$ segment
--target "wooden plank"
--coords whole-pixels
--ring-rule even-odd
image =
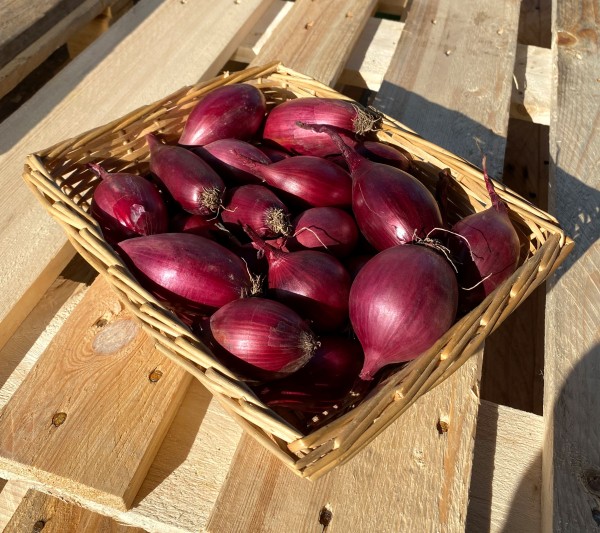
[[[541,504],[541,475],[542,447],[544,436],[544,424],[543,417],[484,401],[479,408],[473,463],[474,474],[472,478],[466,528],[466,533],[500,533],[504,532],[539,533],[541,520],[540,508]]]
[[[126,311],[103,279],[98,278],[18,389],[0,413],[0,470],[10,477],[18,477],[42,483],[61,491],[77,495],[122,509],[130,506],[183,397],[191,376],[153,349],[154,343]],[[155,370],[163,373],[153,381],[150,376]]]
[[[0,97],[12,90],[21,80],[37,67],[55,50],[66,42],[70,36],[99,14],[112,3],[111,0],[86,0],[82,2],[73,0],[44,0],[35,3],[33,9],[30,2],[19,0],[10,0],[0,3]]]
[[[30,487],[25,483],[13,480],[9,481],[4,480],[0,480],[0,531],[5,531],[5,527],[11,519]]]
[[[473,445],[475,425],[471,422],[477,415],[478,397],[471,389],[471,384],[478,379],[473,365],[464,365],[454,376],[419,400],[383,433],[349,462],[336,468],[315,482],[309,482],[298,477],[245,434],[242,439],[228,478],[221,492],[208,526],[208,532],[223,533],[238,531],[293,531],[334,533],[349,531],[464,531],[470,473],[470,462],[461,461],[456,452]],[[332,520],[326,528],[319,521],[322,511],[327,508],[332,512]],[[441,418],[448,423],[448,431],[441,434],[438,428]]]
[[[112,519],[92,512],[54,497],[33,490],[29,490],[16,510],[12,518],[4,529],[5,533],[39,532],[39,531],[59,533],[75,533],[87,531],[93,532],[106,531],[113,533],[146,533],[143,529],[130,527],[116,522]]]
[[[11,288],[0,292],[0,346],[6,341],[73,255],[61,228],[51,221],[20,179],[25,155],[93,127],[107,122],[139,106],[156,100],[186,84],[215,75],[237,47],[245,34],[260,17],[272,0],[246,0],[240,3],[199,0],[193,3],[163,2],[156,0],[141,0],[100,38],[74,60],[39,92],[0,125],[0,187],[2,202],[0,213],[0,248],[4,251],[0,265],[0,286]],[[139,61],[139,54],[152,49],[153,61]],[[172,35],[185,35],[185,39],[173,39]]]
[[[510,109],[511,117],[529,121],[539,124],[550,125],[550,109],[552,69],[552,53],[550,49],[533,46],[527,46],[519,44],[517,47],[514,74],[515,75]]]
[[[599,171],[600,139],[597,128],[600,123],[600,57],[598,53],[598,33],[600,29],[596,2],[566,0],[553,4],[552,45],[555,61],[553,76],[554,88],[550,129],[550,185],[549,208],[576,243],[574,250],[549,281],[546,302],[546,343],[544,409],[546,424],[546,440],[544,445],[542,513],[543,531],[597,531],[600,524],[600,427],[597,422],[600,411],[599,377],[600,373],[600,229],[600,175]]]
[[[315,78],[324,83],[330,85],[339,77],[355,43],[377,4],[376,0],[333,0],[327,1],[297,0],[287,15],[279,25],[277,31],[262,48],[250,65],[256,65],[279,59],[287,66]]]

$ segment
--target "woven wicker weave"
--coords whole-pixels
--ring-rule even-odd
[[[99,180],[86,166],[89,161],[99,162],[109,171],[147,172],[149,152],[143,136],[153,131],[168,141],[177,141],[189,112],[205,93],[222,85],[243,82],[251,83],[263,91],[270,106],[298,96],[346,97],[308,77],[275,63],[219,77],[192,87],[186,87],[159,101],[139,109],[113,122],[29,156],[23,178],[48,211],[63,227],[76,250],[107,279],[133,314],[139,318],[145,331],[155,339],[159,350],[185,368],[213,393],[227,411],[252,435],[299,475],[314,479],[350,458],[371,441],[418,398],[455,372],[478,348],[489,334],[556,268],[569,252],[573,243],[563,232],[555,219],[500,184],[495,184],[499,194],[509,205],[511,218],[524,245],[519,269],[479,306],[459,321],[423,355],[385,378],[357,407],[331,419],[309,434],[303,434],[281,416],[265,406],[247,385],[216,360],[188,328],[150,294],[142,288],[104,239],[96,223],[87,213],[94,188]],[[454,179],[449,200],[456,218],[489,207],[489,200],[481,172],[466,161],[423,139],[407,128],[384,116],[383,129],[377,134],[381,140],[409,151],[413,155],[423,183],[433,189],[440,169],[450,168]]]

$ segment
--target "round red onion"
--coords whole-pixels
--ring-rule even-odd
[[[225,187],[222,180],[209,165],[202,160],[199,156],[184,148],[177,146],[164,145],[152,134],[148,134],[146,138],[150,149],[150,169],[164,185],[174,199],[186,212],[207,216],[214,215],[221,205],[222,195]]]
[[[448,261],[438,253],[424,246],[416,245],[399,245],[379,253],[360,270],[351,288],[349,302],[351,323],[365,353],[365,362],[360,375],[361,379],[370,380],[381,367],[393,363],[399,363],[413,359],[432,346],[439,337],[449,329],[456,317],[458,298],[458,287],[455,272]]]
[[[105,238],[109,243],[114,244],[129,238],[166,232],[168,227],[168,216],[165,204],[159,192],[149,181],[138,175],[127,173],[108,173],[100,165],[92,163],[88,165],[96,175],[102,179],[94,191],[90,208],[90,213],[98,222]]]
[[[301,128],[297,124],[297,120],[312,125],[325,125],[336,128],[342,135],[351,136],[355,134],[361,135],[377,129],[380,121],[380,115],[351,101],[336,99],[306,97],[286,101],[272,109],[267,117],[263,133],[263,138],[275,143],[287,150],[298,154],[322,157],[333,154],[339,153],[339,149],[327,134]]]
[[[338,257],[344,257],[351,253],[355,247],[358,239],[358,229],[352,216],[339,208],[331,207],[318,207],[306,210],[296,217],[294,221],[294,235],[288,240],[287,245],[293,247],[296,242],[304,248],[328,252]]]
[[[262,238],[274,238],[282,235],[286,236],[291,234],[291,226],[289,212],[287,208],[272,191],[261,185],[245,185],[232,190],[225,207],[221,213],[221,218],[226,227],[233,231],[244,226],[249,226]]]
[[[142,286],[170,304],[175,308],[201,312],[211,312],[231,301],[249,295],[252,291],[251,279],[244,262],[230,251],[216,242],[197,235],[182,233],[165,233],[130,239],[119,243],[118,248],[125,261],[139,280]]]
[[[309,413],[317,413],[333,407],[336,403],[341,402],[347,397],[358,378],[364,359],[360,344],[355,341],[340,337],[324,337],[314,355],[303,368],[283,379],[266,384],[258,390],[258,396],[270,407],[283,407]]]
[[[219,87],[206,94],[194,108],[191,112],[186,122],[178,144],[189,146],[202,146],[221,139],[234,138],[245,140],[255,135],[261,126],[266,112],[266,101],[261,91],[250,85],[242,83]]]
[[[204,159],[223,179],[232,181],[236,183],[257,183],[261,180],[254,175],[244,170],[244,166],[239,160],[239,154],[245,157],[263,164],[270,164],[271,160],[264,152],[251,144],[241,140],[235,139],[224,139],[212,142],[202,147],[196,147],[191,150]]]
[[[456,259],[460,289],[460,307],[462,311],[468,311],[477,305],[500,284],[514,273],[518,264],[520,253],[520,243],[518,235],[510,220],[506,204],[496,193],[492,182],[487,174],[484,161],[484,178],[492,204],[490,208],[463,218],[452,227],[452,231],[461,238],[450,235],[449,240],[453,255]]]
[[[268,287],[273,297],[295,309],[300,315],[310,320],[316,331],[333,331],[346,321],[348,314],[348,299],[351,282],[349,274],[336,258],[326,253],[310,250],[285,253],[269,245],[257,237],[251,230],[247,229],[257,247],[263,250],[269,264]]]
[[[281,303],[266,299],[254,297],[231,302],[214,313],[210,320],[210,327],[215,340],[230,353],[262,370],[284,374],[292,373],[306,364],[313,355],[318,345],[316,338],[307,325],[296,312]]]

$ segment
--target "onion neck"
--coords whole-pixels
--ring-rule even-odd
[[[493,208],[498,212],[508,215],[508,210],[506,204],[500,197],[495,190],[494,186],[487,172],[486,163],[486,156],[483,157],[482,166],[483,174],[487,191],[491,199]]]

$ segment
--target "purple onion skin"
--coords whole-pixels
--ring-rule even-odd
[[[266,145],[261,145],[259,148],[269,159],[272,162],[277,162],[287,158],[292,157],[292,154],[282,149],[277,148]]]
[[[341,138],[329,128],[319,128],[328,133],[337,145],[348,164],[352,178],[352,208],[359,228],[369,243],[379,251],[401,244],[410,243],[417,238],[424,239],[434,229],[442,226],[441,213],[434,197],[421,182],[406,172],[391,166],[370,161],[345,144]]]
[[[213,239],[215,233],[220,231],[216,226],[217,219],[208,219],[200,215],[193,215],[185,212],[175,214],[171,220],[170,227],[171,232],[178,233],[178,232],[195,234],[206,238]]]
[[[415,358],[432,346],[452,325],[456,317],[458,301],[458,286],[455,273],[448,261],[438,253],[424,246],[414,245],[399,245],[379,253],[360,270],[351,288],[349,302],[350,321],[365,353],[365,362],[360,375],[361,379],[369,380],[385,365],[404,362]]]
[[[236,139],[224,139],[215,141],[202,147],[196,147],[191,150],[201,157],[205,161],[226,181],[240,184],[255,183],[259,183],[261,180],[252,174],[244,170],[244,165],[240,163],[238,154],[263,164],[271,164],[271,159],[255,146],[247,142]]]
[[[187,120],[178,143],[185,146],[203,146],[218,140],[232,138],[247,140],[253,137],[258,131],[263,123],[266,111],[266,101],[261,91],[250,85],[242,83],[220,87],[210,92],[194,107]]]
[[[295,309],[300,315],[310,321],[315,331],[324,332],[334,331],[346,322],[348,315],[348,300],[351,283],[350,275],[336,258],[323,252],[307,250],[285,253],[253,237],[254,243],[263,250],[269,264],[268,281],[269,292],[276,299]]]
[[[287,208],[272,191],[261,185],[245,185],[232,190],[225,207],[221,213],[221,218],[226,227],[232,231],[243,230],[243,226],[248,226],[262,238],[275,238],[282,235],[289,235],[291,231],[290,215]]]
[[[383,143],[372,141],[364,141],[356,146],[356,151],[364,157],[373,161],[393,166],[407,172],[410,171],[412,164],[412,157],[408,153]]]
[[[293,153],[321,157],[339,153],[339,149],[327,134],[304,129],[297,125],[297,121],[315,125],[326,125],[334,128],[346,138],[353,138],[355,133],[362,134],[376,128],[377,121],[360,120],[360,116],[368,116],[368,112],[351,102],[343,100],[322,98],[309,98],[289,100],[273,108],[267,117],[263,133],[263,139],[270,141]]]
[[[246,266],[240,258],[216,242],[197,235],[182,233],[166,233],[125,240],[118,245],[118,250],[123,258],[143,287],[172,305],[177,310],[181,309],[201,313],[211,312],[227,303],[250,294],[251,290],[251,281]]]
[[[303,212],[294,219],[294,236],[288,240],[288,246],[293,246],[295,242],[304,248],[327,252],[339,258],[345,257],[353,251],[358,241],[358,229],[352,216],[345,211],[334,207],[319,207],[309,209]]]
[[[357,379],[364,360],[361,346],[358,342],[345,338],[332,336],[320,338],[321,344],[313,356],[303,368],[285,378],[265,385],[258,389],[258,395],[269,407],[283,407],[309,413],[318,413],[331,408],[337,403],[343,401],[348,395]]]
[[[223,181],[213,169],[197,155],[182,147],[162,144],[154,135],[148,134],[146,138],[150,148],[150,169],[162,183],[176,202],[187,212],[204,216],[214,216],[220,207],[225,186]]]
[[[459,306],[462,313],[468,311],[476,306],[499,285],[514,273],[518,265],[520,254],[520,242],[516,231],[510,220],[505,202],[497,195],[486,171],[484,162],[484,177],[493,205],[485,210],[465,217],[452,227],[452,231],[463,238],[458,238],[450,234],[449,243],[457,265],[460,290]]]
[[[262,298],[249,298],[234,301],[222,307],[213,314],[210,320],[210,325],[213,337],[228,352],[261,370],[285,375],[296,371],[306,364],[313,355],[318,343],[314,335],[303,319],[294,311],[281,303]]]
[[[263,180],[270,186],[283,193],[294,202],[305,207],[350,207],[352,200],[352,181],[350,175],[334,163],[318,157],[308,156],[296,156],[268,165],[263,165],[248,159],[244,160],[247,170]]]
[[[168,227],[168,220],[167,209],[159,192],[150,182],[138,175],[126,173],[108,173],[99,165],[90,163],[90,167],[102,180],[94,191],[90,208],[90,213],[99,223],[105,238],[109,243],[114,244],[129,238],[166,232]]]

